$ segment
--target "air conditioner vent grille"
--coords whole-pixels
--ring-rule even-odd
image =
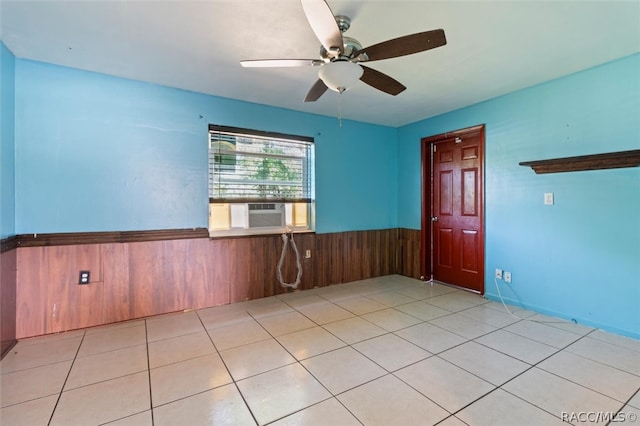
[[[284,206],[281,204],[265,203],[267,204],[248,204],[248,228],[273,228],[277,227],[280,228],[285,226],[285,213]]]

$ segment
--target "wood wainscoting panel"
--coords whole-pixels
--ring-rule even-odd
[[[404,228],[398,229],[399,241],[398,252],[399,274],[418,279],[421,279],[421,232],[422,231]]]
[[[229,280],[227,276],[221,275],[222,280],[216,280],[216,269],[220,267],[218,260],[212,261],[215,257],[210,254],[214,248],[209,239],[195,239],[193,240],[177,240],[165,242],[165,277],[173,277],[173,291],[179,292],[174,299],[179,309],[196,309],[229,303]]]
[[[158,314],[163,312],[157,307],[161,301],[167,299],[162,295],[157,294],[163,286],[167,291],[173,284],[167,279],[162,283],[155,284],[156,277],[160,278],[163,271],[162,242],[137,242],[129,244],[129,287],[132,318],[139,318]],[[179,310],[173,306],[166,306],[165,312],[171,312]]]
[[[44,255],[48,260],[47,266],[48,271],[46,322],[49,332],[59,332],[77,328],[105,324],[102,315],[102,299],[104,287],[102,276],[102,251],[100,245],[78,245],[74,246],[61,246],[43,247]],[[80,270],[90,271],[90,283],[85,285],[78,285]]]
[[[225,252],[234,254],[233,260],[229,260],[232,270],[230,277],[231,282],[230,295],[230,302],[238,302],[285,293],[293,290],[281,286],[277,276],[277,266],[283,251],[283,241],[281,235],[268,235],[248,238],[217,240],[227,247]],[[299,234],[294,236],[294,240],[301,258],[301,264],[303,273],[298,289],[310,289],[316,286],[329,285],[328,281],[322,282],[320,271],[328,269],[323,263],[323,253],[316,248],[316,241],[323,239],[323,235],[309,234]],[[289,241],[282,269],[283,281],[288,284],[295,283],[297,276],[297,268],[293,246]],[[311,258],[305,258],[306,250],[311,250]],[[318,269],[316,265],[324,265]]]
[[[0,357],[4,356],[13,346],[16,342],[16,321],[17,297],[16,293],[17,279],[17,249],[11,248],[0,252],[0,330],[1,336]]]
[[[129,262],[129,251],[131,244],[102,244],[104,291],[102,301],[102,312],[104,323],[111,323],[123,321],[136,317],[133,310],[133,296],[131,293]]]
[[[220,268],[218,261],[212,262],[216,258],[212,255],[214,247],[209,239],[196,239],[189,242],[188,247],[185,278],[183,289],[185,296],[184,300],[186,305],[196,309],[230,303],[229,294],[229,290],[230,282],[227,275],[221,275],[221,279],[217,279],[216,270]],[[194,282],[196,285],[194,289]]]
[[[315,265],[319,273],[324,275],[321,286],[325,286],[344,282],[344,264],[354,261],[344,249],[344,244],[348,239],[345,233],[334,233],[332,234],[324,234],[319,236],[319,241],[321,245],[321,251],[324,255],[324,261]]]
[[[305,290],[328,285],[325,281],[324,285],[319,278],[319,269],[315,266],[322,264],[323,255],[316,248],[316,242],[320,236],[316,234],[301,234],[294,237],[300,254],[303,273],[299,288]],[[297,271],[295,266],[293,250],[290,248],[285,261],[285,266],[288,268],[283,268],[283,275],[286,283],[291,283],[295,282]],[[279,260],[282,248],[281,238],[276,246]],[[279,292],[288,292],[288,289],[283,289],[277,282],[276,287]],[[310,250],[311,258],[305,258],[306,250]]]
[[[93,326],[105,323],[102,313],[102,298],[104,287],[102,280],[102,252],[101,245],[77,245],[75,246],[55,246],[19,248],[17,266],[17,314],[16,333],[19,338],[70,330],[77,328]],[[91,272],[90,283],[86,285],[78,285],[80,270],[87,270]]]
[[[48,303],[47,294],[49,279],[49,261],[44,247],[17,248],[17,284],[16,293],[17,297],[16,316],[16,335],[18,339],[28,337],[51,333],[47,308]]]
[[[153,270],[154,315],[163,311],[175,311],[194,308],[193,303],[194,296],[201,295],[207,273],[195,270],[190,274],[193,269],[197,269],[190,255],[193,242],[186,240],[172,240],[154,243],[158,255]],[[189,283],[188,274],[197,278]]]
[[[232,278],[235,274],[236,268],[235,257],[235,253],[229,251],[227,244],[228,240],[206,240],[202,240],[207,247],[206,254],[204,261],[208,266],[210,273],[209,279],[207,283],[207,291],[214,302],[208,306],[214,306],[224,304],[232,303]]]
[[[370,276],[374,277],[398,273],[397,250],[399,246],[398,236],[399,238],[398,229],[387,229],[375,233],[370,236],[369,249],[372,261]],[[375,248],[382,247],[382,250]]]
[[[342,276],[339,282],[348,282],[356,280],[358,279],[354,277],[362,276],[362,278],[369,278],[362,271],[367,269],[362,263],[363,256],[362,255],[362,243],[363,233],[359,232],[350,232],[343,234],[341,241],[342,242],[340,250],[336,251],[336,255],[342,254],[343,261],[342,270]]]
[[[255,238],[242,238],[226,240],[227,249],[229,253],[233,253],[233,258],[229,260],[235,265],[232,269],[233,274],[229,277],[231,285],[230,293],[231,303],[264,297],[264,281],[259,279],[256,270],[261,267],[267,267],[264,260],[265,254],[262,248],[258,248],[262,240],[269,237],[257,237]]]
[[[133,242],[111,242],[71,245],[18,247],[17,252],[17,339],[190,309],[196,309],[269,296],[295,291],[280,286],[276,273],[283,246],[281,235],[213,239],[202,238],[167,239],[163,233],[160,239],[153,241],[144,240],[149,236],[143,234]],[[395,273],[417,275],[420,231],[386,229],[323,234],[298,234],[294,237],[301,256],[303,274],[298,289],[308,289]],[[297,271],[294,253],[290,244],[282,270],[285,283],[295,282]],[[77,285],[79,270],[91,270],[91,284]],[[308,249],[312,257],[304,257]],[[401,247],[403,255],[397,256]]]
[[[326,270],[326,267],[320,268],[316,265],[324,265],[327,258],[329,258],[329,254],[320,249],[320,241],[322,236],[317,234],[301,234],[294,237],[301,256],[301,262],[303,270],[303,274],[299,288],[305,290],[328,285],[328,281],[322,272]],[[293,261],[293,252],[291,248],[285,260],[286,271],[284,274],[285,282],[290,283],[295,281],[297,270]],[[278,244],[278,259],[282,248],[282,240]],[[307,258],[304,256],[309,249],[311,257]],[[286,288],[285,292],[291,291]]]
[[[104,313],[107,323],[189,309],[195,309],[229,303],[229,284],[227,254],[220,246],[207,239],[191,239],[123,244],[104,244],[105,274],[105,288],[109,289],[105,294]]]

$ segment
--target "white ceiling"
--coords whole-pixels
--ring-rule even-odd
[[[346,35],[357,39],[365,46],[412,33],[443,27],[448,41],[447,46],[405,57],[368,63],[371,67],[386,73],[403,83],[408,89],[396,97],[380,92],[360,82],[342,95],[329,91],[316,103],[302,103],[303,98],[317,78],[317,68],[250,69],[241,67],[238,61],[246,59],[289,58],[319,58],[319,44],[307,22],[299,0],[248,0],[168,1],[146,0],[64,1],[0,0],[2,42],[18,57],[41,61],[215,95],[335,117],[340,107],[344,118],[393,126],[399,126],[466,106],[635,53],[640,51],[640,0],[614,1],[503,0],[441,1],[414,0],[328,1],[333,13],[351,16],[353,24]]]

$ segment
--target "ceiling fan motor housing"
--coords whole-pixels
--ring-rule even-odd
[[[330,52],[326,50],[322,45],[320,51],[320,55],[325,62],[329,62],[335,59],[340,58],[344,58],[348,60],[354,59],[353,55],[357,52],[363,48],[360,42],[353,38],[345,36],[343,36],[343,43],[342,52],[337,54],[334,52]],[[361,57],[367,54],[363,54],[358,57],[358,60],[366,61],[367,57]]]
[[[321,46],[320,51],[320,56],[326,63],[339,58],[350,60],[355,59],[354,54],[358,51],[362,50],[362,46],[360,42],[353,38],[344,36],[344,32],[350,28],[351,19],[348,16],[342,15],[335,16],[335,20],[342,35],[343,44],[342,51],[334,50],[333,49],[328,51],[324,46]],[[364,61],[368,60],[365,54],[361,54],[358,60]]]

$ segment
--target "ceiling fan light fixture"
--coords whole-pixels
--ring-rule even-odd
[[[364,70],[360,65],[344,60],[331,62],[321,67],[318,73],[319,78],[324,82],[327,87],[339,93],[341,93],[350,88],[358,81],[363,74]]]

